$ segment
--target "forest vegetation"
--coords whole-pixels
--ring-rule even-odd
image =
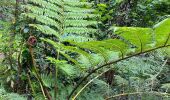
[[[0,0],[0,100],[170,100],[170,0]]]

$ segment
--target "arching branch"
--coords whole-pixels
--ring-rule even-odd
[[[167,47],[169,47],[170,45],[162,45],[164,46],[160,46],[149,50],[138,53],[125,57],[121,59],[118,59],[118,60],[107,63],[100,66],[99,66],[87,74],[77,85],[72,91],[68,97],[68,100],[69,100],[74,93],[82,83],[86,80],[88,80],[86,79],[98,70],[106,66],[117,63],[118,62],[131,58],[141,54],[147,53],[155,50]],[[166,41],[170,40],[169,39],[169,36],[168,39]]]

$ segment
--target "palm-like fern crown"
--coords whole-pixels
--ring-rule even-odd
[[[43,33],[48,34],[52,34],[59,38],[64,34],[70,34],[86,35],[95,33],[98,30],[94,28],[93,27],[98,23],[94,20],[95,21],[91,20],[98,16],[97,15],[92,13],[95,10],[91,9],[87,9],[89,8],[87,7],[92,5],[91,3],[83,2],[79,2],[79,0],[29,0],[29,4],[28,5],[24,5],[25,8],[31,12],[27,13],[24,13],[22,14],[32,19],[35,19],[39,22],[36,24],[29,24],[29,26],[31,26],[37,29]]]

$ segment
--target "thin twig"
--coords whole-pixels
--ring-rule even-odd
[[[107,100],[117,97],[129,95],[142,94],[151,94],[162,95],[166,95],[170,96],[170,94],[168,93],[156,92],[152,91],[154,92],[140,92],[126,93],[114,95],[106,98],[104,99]]]
[[[92,82],[99,77],[111,69],[108,69],[108,70],[101,73],[92,79],[81,88],[78,92],[72,99],[73,100],[75,100],[82,91]]]

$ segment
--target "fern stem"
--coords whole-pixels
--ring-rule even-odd
[[[57,75],[58,71],[57,73],[58,69],[56,67],[58,66],[55,66],[54,71],[54,80],[55,78],[54,87],[54,99],[56,100],[57,98]]]
[[[45,99],[46,100],[47,99],[46,96],[45,91],[40,81],[40,85],[42,93]]]
[[[109,68],[109,69],[101,73],[92,79],[82,87],[72,99],[73,100],[75,100],[78,96],[89,84],[102,75],[110,70],[112,68]]]
[[[19,13],[19,0],[16,0],[15,9],[15,21],[19,20],[18,19]]]
[[[170,32],[168,36],[168,37],[165,42],[164,46],[166,46],[166,45],[168,42],[170,38]]]
[[[33,97],[34,95],[35,97],[35,91],[32,85],[30,77],[28,73],[27,72],[28,83],[31,89]]]
[[[34,70],[35,70],[36,77],[38,80],[40,84],[43,94],[45,94],[45,99],[47,96],[48,100],[52,100],[52,99],[49,92],[45,86],[39,74],[38,73],[38,69],[37,71],[36,65],[33,54],[33,50],[31,46],[32,45],[29,45],[29,49],[31,56]]]

